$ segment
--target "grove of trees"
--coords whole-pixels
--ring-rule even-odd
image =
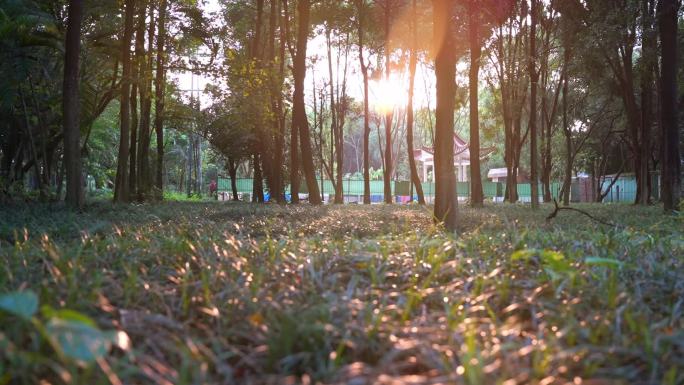
[[[596,201],[605,198],[607,176],[634,175],[637,190],[634,204],[649,205],[659,196],[667,212],[680,208],[682,160],[681,89],[684,67],[677,57],[684,44],[679,0],[227,0],[201,2],[170,0],[82,1],[0,0],[0,202],[32,196],[41,200],[63,200],[76,209],[84,209],[86,182],[111,191],[116,203],[140,202],[163,199],[164,189],[201,193],[208,181],[227,173],[235,183],[238,174],[255,178],[253,200],[299,203],[300,189],[305,187],[310,204],[322,204],[319,177],[333,181],[336,203],[343,203],[343,180],[355,174],[364,181],[363,203],[371,204],[370,183],[373,171],[382,170],[385,203],[392,203],[391,182],[400,179],[410,181],[421,205],[426,202],[413,152],[420,148],[434,149],[435,219],[453,230],[458,221],[453,139],[455,132],[470,142],[470,204],[483,206],[483,184],[488,168],[505,167],[508,173],[505,192],[507,203],[519,202],[518,178],[529,174],[533,207],[552,200],[552,181],[562,181],[562,203],[569,206],[572,179],[580,174],[590,177]],[[190,76],[208,79],[203,90],[183,90],[178,77]],[[495,154],[481,158],[480,148],[495,147]]]

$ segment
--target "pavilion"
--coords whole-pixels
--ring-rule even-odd
[[[470,173],[469,169],[471,162],[470,145],[457,134],[454,134],[454,165],[458,182],[468,182]],[[419,163],[422,170],[422,179],[425,183],[434,181],[434,149],[426,147],[414,150],[414,159]],[[480,148],[480,158],[483,159],[492,154],[496,150],[494,147]]]

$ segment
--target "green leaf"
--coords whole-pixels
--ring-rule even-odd
[[[531,249],[522,249],[524,250],[519,250],[514,252],[511,256],[512,261],[523,260],[525,261],[528,260],[533,256],[537,254],[537,250]]]
[[[620,267],[624,264],[622,262],[615,259],[596,257],[587,257],[585,260],[585,264],[589,266],[597,266],[616,267]]]
[[[29,291],[12,292],[0,296],[0,309],[17,316],[26,320],[30,320],[37,311],[39,301],[37,296],[34,292],[29,290]]]
[[[89,325],[81,322],[55,318],[50,320],[46,326],[46,330],[51,342],[55,348],[63,353],[66,357],[86,363],[91,363],[107,354],[111,346],[113,337],[111,333],[105,333],[95,327]]]
[[[66,309],[62,309],[56,310],[50,306],[44,305],[46,306],[41,307],[41,312],[43,316],[47,319],[54,319],[52,318],[68,321],[76,322],[80,323],[96,328],[96,323],[89,317],[83,314],[73,310]]]

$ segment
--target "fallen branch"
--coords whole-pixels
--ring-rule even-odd
[[[594,216],[583,210],[571,207],[563,207],[559,206],[557,199],[554,199],[554,203],[555,207],[554,211],[545,219],[548,221],[550,221],[557,217],[560,211],[572,211],[580,213],[588,217],[597,223],[612,227],[623,227],[619,225],[608,221],[606,221],[601,219]]]

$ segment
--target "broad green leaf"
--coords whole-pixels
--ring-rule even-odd
[[[41,312],[43,316],[47,319],[58,319],[66,321],[76,322],[80,323],[96,328],[96,323],[89,317],[79,312],[72,310],[66,309],[62,309],[56,310],[50,306],[44,305],[46,306],[41,307]]]
[[[616,267],[620,267],[624,264],[622,262],[614,259],[605,258],[597,257],[587,257],[585,260],[585,264],[589,266],[599,266]]]
[[[85,323],[55,318],[50,320],[46,326],[46,330],[53,345],[67,357],[79,361],[86,363],[91,363],[103,356],[108,352],[111,346],[113,336]]]
[[[12,292],[0,296],[0,309],[22,318],[29,321],[37,311],[39,301],[37,295],[32,291],[20,291],[18,292]]]

